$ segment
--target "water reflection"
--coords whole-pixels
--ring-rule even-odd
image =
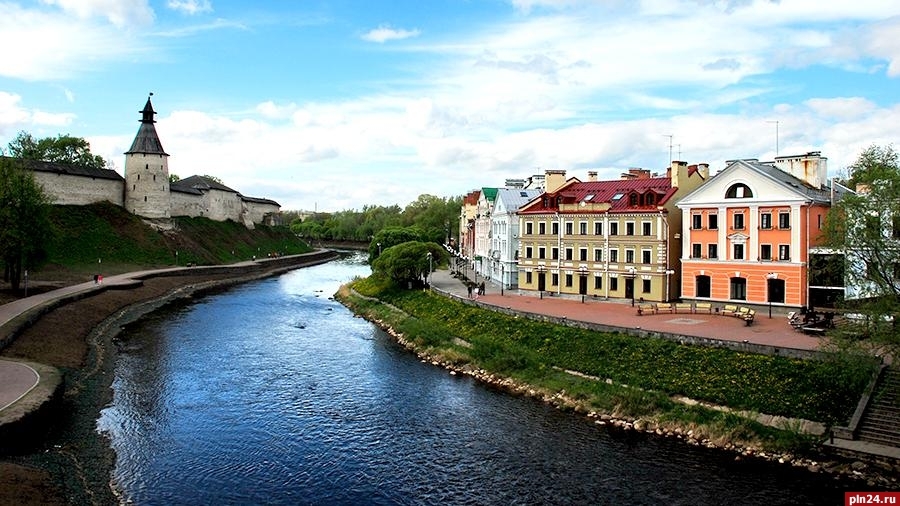
[[[238,287],[195,303],[170,309],[127,329],[117,361],[113,404],[102,413],[98,426],[109,433],[118,458],[113,481],[127,498],[139,504],[712,504],[820,504],[842,498],[831,482],[795,470],[761,463],[734,462],[732,456],[689,447],[671,440],[608,432],[584,420],[528,399],[511,397],[426,364],[398,347],[391,339],[329,298],[341,283],[367,271],[359,256]]]

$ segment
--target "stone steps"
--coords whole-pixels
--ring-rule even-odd
[[[859,426],[858,437],[861,440],[900,448],[900,370],[890,367],[885,370],[876,394],[868,408]]]

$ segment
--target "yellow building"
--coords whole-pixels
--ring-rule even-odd
[[[590,172],[586,183],[574,178],[566,180],[564,170],[546,170],[546,192],[519,209],[519,288],[522,293],[576,297],[585,296],[629,300],[666,301],[678,298],[677,288],[680,284],[681,214],[675,207],[677,200],[702,185],[709,177],[707,164],[689,166],[684,162],[675,161],[663,177],[652,177],[649,170],[631,169],[618,180],[597,181],[597,172]]]

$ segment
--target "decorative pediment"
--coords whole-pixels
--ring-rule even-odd
[[[744,244],[748,241],[749,237],[745,234],[738,232],[727,236],[728,240],[732,243],[737,244]]]

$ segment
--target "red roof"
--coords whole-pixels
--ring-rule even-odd
[[[537,214],[558,211],[557,199],[561,199],[562,204],[577,204],[581,202],[601,203],[606,202],[610,203],[609,213],[622,212],[632,212],[636,210],[654,210],[659,206],[665,204],[678,189],[671,186],[671,180],[667,177],[661,178],[648,178],[582,182],[577,180],[560,188],[557,192],[543,194],[521,210],[519,214]],[[637,205],[632,205],[631,194],[636,195]],[[647,194],[652,194],[652,200],[647,198]]]

